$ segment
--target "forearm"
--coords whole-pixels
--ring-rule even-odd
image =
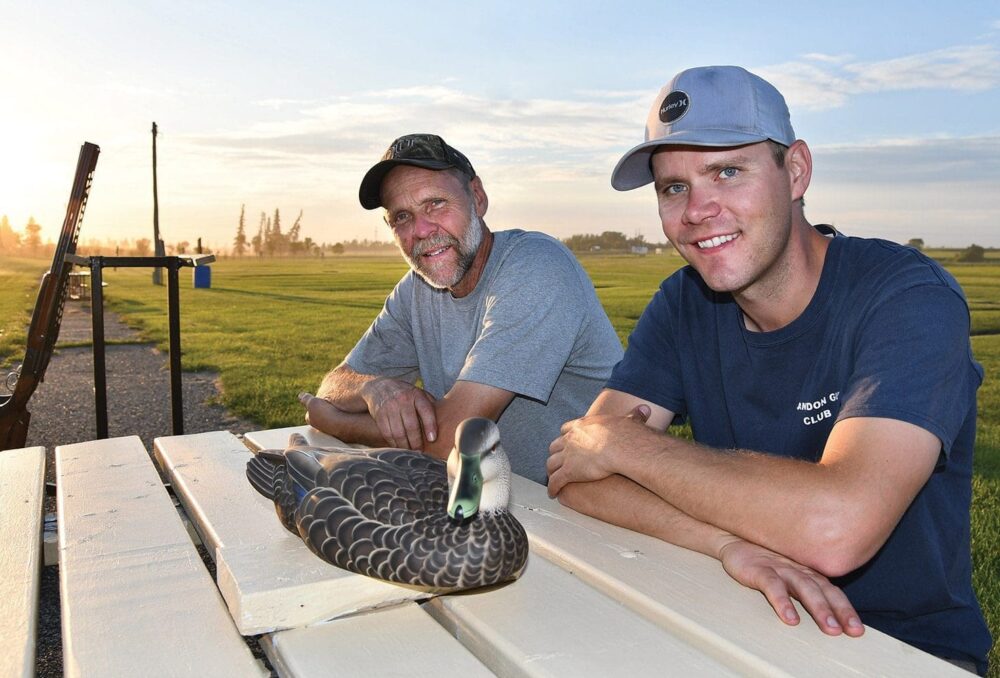
[[[375,375],[360,374],[351,369],[346,363],[342,363],[325,375],[317,391],[316,396],[332,404],[343,412],[352,413],[368,412],[368,405],[362,394],[364,386],[379,377]]]
[[[356,443],[373,447],[386,447],[386,442],[382,436],[375,421],[367,412],[345,412],[322,398],[316,397],[311,400],[307,406],[307,421],[314,428],[348,443]]]
[[[692,518],[644,487],[620,475],[613,475],[599,481],[566,484],[557,497],[563,505],[603,521],[652,536],[667,542],[719,559],[722,546],[738,538],[724,530]]]
[[[639,452],[617,454],[613,468],[693,518],[773,550],[811,567],[824,569],[823,550],[838,547],[829,540],[837,532],[849,510],[835,470],[819,464],[748,451],[718,450],[660,433],[654,438],[650,437]]]

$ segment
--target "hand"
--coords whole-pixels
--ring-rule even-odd
[[[369,381],[362,387],[361,394],[368,406],[369,413],[375,421],[382,436],[389,446],[418,450],[422,449],[425,435],[428,442],[437,440],[435,398],[424,390],[404,381],[382,377]]]
[[[313,394],[306,392],[300,392],[297,397],[300,403],[305,407],[306,411],[304,417],[307,424],[310,422],[310,402],[317,398]]]
[[[841,589],[830,583],[826,577],[775,552],[736,537],[719,549],[719,559],[727,573],[738,582],[763,594],[780,619],[788,625],[799,624],[799,616],[790,598],[796,598],[815,621],[821,631],[829,635],[838,635],[843,632],[852,637],[862,636],[864,628],[857,613]]]
[[[331,419],[333,414],[340,413],[332,404],[325,400],[307,392],[300,392],[298,395],[299,402],[307,409],[304,417],[307,424],[313,425],[317,428],[321,428],[319,422]]]
[[[639,404],[627,416],[591,415],[567,422],[561,427],[560,436],[551,443],[549,450],[550,456],[546,465],[549,478],[548,491],[550,497],[556,497],[566,484],[576,482],[590,482],[603,479],[615,473],[611,457],[615,447],[627,449],[633,448],[636,437],[652,432],[644,425],[650,414],[649,406]]]

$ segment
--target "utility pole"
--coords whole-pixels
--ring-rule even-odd
[[[165,257],[165,251],[164,244],[160,237],[158,218],[157,170],[156,148],[157,126],[154,120],[152,124],[152,151],[153,197],[154,252],[154,255],[158,257]],[[160,268],[153,268],[152,281],[154,285],[162,285],[162,276]]]

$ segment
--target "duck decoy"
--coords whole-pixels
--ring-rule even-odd
[[[353,572],[438,593],[492,585],[517,578],[527,562],[528,542],[524,529],[508,509],[511,466],[501,446],[496,423],[486,418],[469,418],[459,424],[447,463],[416,451],[387,448],[353,450],[313,447],[300,434],[293,434],[286,450],[261,450],[247,463],[247,476],[254,489],[273,501],[281,524],[300,537],[314,554],[335,565]]]

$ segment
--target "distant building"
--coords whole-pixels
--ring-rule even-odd
[[[631,245],[630,250],[631,254],[644,255],[648,254],[648,250],[649,250],[648,246],[644,245]]]

